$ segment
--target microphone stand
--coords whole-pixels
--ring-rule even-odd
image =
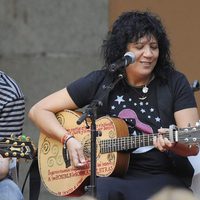
[[[99,133],[96,129],[97,110],[98,108],[103,106],[102,100],[114,87],[123,77],[123,75],[121,74],[119,74],[116,80],[112,81],[110,85],[106,86],[104,84],[103,89],[106,90],[104,94],[99,100],[94,100],[88,105],[83,113],[77,121],[77,123],[78,125],[82,123],[84,121],[86,121],[86,126],[87,124],[86,118],[90,118],[91,120],[91,164],[91,168],[90,185],[86,186],[86,188],[85,188],[89,193],[91,196],[96,198],[96,156],[96,138],[99,134]]]

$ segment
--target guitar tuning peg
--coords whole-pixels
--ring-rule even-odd
[[[192,131],[196,131],[197,129],[198,128],[194,127],[193,126]]]
[[[27,135],[26,140],[27,142],[31,141],[30,137],[28,136]]]
[[[17,142],[13,142],[13,146],[17,146],[18,143]]]
[[[22,134],[20,137],[21,141],[27,141],[27,138],[25,134]]]
[[[23,157],[26,155],[23,153],[21,153],[20,156]]]
[[[11,135],[11,139],[15,139],[16,138],[15,134],[12,133]]]
[[[25,147],[25,143],[23,141],[21,144],[22,147]]]
[[[4,142],[7,144],[11,143],[10,142],[10,139],[8,139]]]
[[[12,153],[15,158],[17,155],[17,154],[18,153],[14,152]]]
[[[195,123],[195,126],[198,127],[200,126],[200,121],[199,121]]]
[[[7,158],[9,155],[9,153],[7,152],[4,154]]]

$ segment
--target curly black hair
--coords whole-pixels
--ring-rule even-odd
[[[160,18],[156,15],[148,11],[129,11],[122,13],[114,23],[111,31],[108,32],[107,38],[103,41],[102,50],[102,55],[104,59],[106,69],[110,64],[114,62],[118,59],[123,57],[127,50],[127,44],[129,43],[138,41],[141,37],[146,36],[153,36],[157,39],[159,51],[159,55],[157,63],[154,69],[154,73],[160,76],[163,69],[169,68],[173,69],[174,67],[173,63],[170,57],[170,43],[168,38],[164,27],[161,22]]]

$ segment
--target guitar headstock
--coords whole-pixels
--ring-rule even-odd
[[[185,128],[179,128],[178,131],[178,141],[186,144],[199,144],[200,142],[200,124],[199,122],[195,124],[197,125],[193,127],[189,126]]]
[[[36,150],[35,146],[31,140],[30,137],[27,137],[23,135],[16,138],[17,137],[12,136],[9,138],[1,138],[0,141],[0,153],[4,158],[7,157],[14,157],[19,158],[32,159],[34,158],[36,154]]]

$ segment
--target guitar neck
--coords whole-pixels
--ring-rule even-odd
[[[117,138],[114,139],[102,140],[100,143],[101,154],[102,153],[114,152],[119,151],[128,150],[132,149],[146,146],[150,146],[153,145],[153,137],[156,135],[154,134],[143,134],[136,136],[132,136]],[[165,137],[169,138],[169,134],[168,132],[165,136]]]
[[[134,136],[122,137],[118,138],[103,140],[100,141],[100,149],[101,153],[106,153],[119,151],[128,150],[141,147],[154,145],[153,144],[153,137],[158,135],[156,134],[140,134],[142,135]],[[173,126],[170,131],[170,129],[169,128],[169,132],[165,133],[164,137],[168,138],[171,142],[178,142],[188,144],[195,144],[199,143],[200,139],[200,138],[199,136],[200,132],[199,128],[188,128],[177,130],[173,130]]]

